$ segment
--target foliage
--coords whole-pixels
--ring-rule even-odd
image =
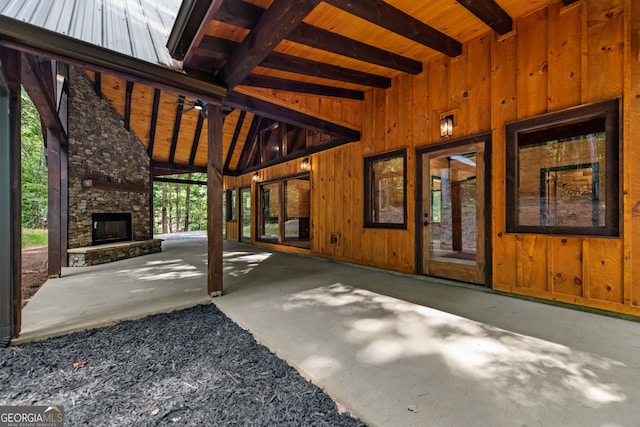
[[[166,210],[166,231],[170,233],[174,232],[183,231],[205,230],[207,227],[207,189],[206,185],[189,185],[189,202],[186,201],[187,195],[187,184],[179,183],[171,183],[155,181],[153,186],[154,196],[154,233],[163,233],[163,203]],[[202,173],[191,173],[189,179],[187,174],[181,175],[169,175],[164,177],[181,180],[190,179],[194,181],[206,181],[206,174]],[[185,230],[185,214],[188,206],[189,224],[189,230]],[[162,191],[164,186],[166,191]]]
[[[22,163],[21,175],[22,181],[22,223],[24,227],[33,228],[42,228],[46,227],[48,200],[47,168],[44,153],[44,146],[40,119],[37,109],[23,89],[22,94],[21,135],[22,139],[21,151]]]
[[[24,248],[47,245],[48,241],[48,231],[45,229],[22,229],[22,248]]]

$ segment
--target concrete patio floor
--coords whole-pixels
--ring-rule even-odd
[[[261,342],[332,396],[340,404],[372,426],[639,426],[640,422],[640,323],[508,297],[469,286],[457,286],[426,278],[408,276],[268,250],[225,241],[224,266],[224,295],[212,301],[228,316],[250,332]],[[63,278],[49,280],[23,310],[23,333],[14,344],[164,311],[212,302],[206,294],[206,239],[197,239],[163,241],[163,253],[92,267],[65,269]]]

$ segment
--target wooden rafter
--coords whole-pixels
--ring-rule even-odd
[[[238,163],[236,169],[246,168],[246,166],[249,160],[252,149],[252,145],[255,145],[257,139],[256,137],[262,121],[262,118],[254,115],[253,119],[250,126]]]
[[[186,179],[168,178],[162,177],[153,178],[155,182],[160,182],[175,183],[179,184],[200,185],[207,185],[207,181],[194,180]]]
[[[391,86],[391,79],[389,78],[351,69],[310,60],[290,55],[274,52],[265,59],[261,65],[269,68],[312,76],[319,77],[356,84],[386,89]]]
[[[154,89],[154,94],[150,125],[148,145],[147,146],[147,152],[150,159],[154,158],[153,157],[153,150],[154,146],[157,123],[157,119],[159,108],[160,97],[161,93],[160,89]]]
[[[169,158],[169,163],[174,163],[175,154],[177,146],[177,142],[179,137],[182,115],[184,108],[185,97],[183,95],[179,95],[179,100],[176,107],[176,112],[175,116],[173,133],[171,143]]]
[[[192,147],[189,160],[189,166],[194,164],[198,148],[202,130],[204,121],[204,117],[203,114],[198,114],[198,120],[196,126]]]
[[[314,130],[351,141],[355,141],[360,139],[360,131],[349,128],[296,111],[236,92],[231,92],[224,104],[257,114],[262,117],[295,125],[300,127]]]
[[[495,0],[484,0],[480,1],[474,0],[456,0],[458,2],[495,31],[499,34],[502,35],[512,31],[512,19],[510,15],[495,2]]]
[[[419,74],[422,70],[422,63],[418,61],[372,46],[302,22],[286,37],[290,41],[371,63],[412,74]],[[239,0],[226,0],[215,15],[215,19],[251,30],[256,26],[265,10],[258,6]]]
[[[299,158],[305,157],[310,155],[316,153],[343,145],[354,142],[355,141],[350,141],[340,138],[334,138],[327,141],[307,147],[303,149],[276,159],[267,162],[252,166],[245,166],[244,168],[233,171],[228,171],[227,173],[233,176],[237,176],[256,171],[268,167],[274,166],[280,164]],[[253,144],[252,149],[255,149],[257,144]]]
[[[281,53],[273,52],[258,65],[265,67],[279,70],[350,83],[381,88],[389,88],[391,85],[391,79],[381,76],[350,69]],[[209,56],[216,59],[222,59],[231,55],[237,49],[238,43],[226,39],[210,36],[205,36],[200,46],[200,54]]]
[[[130,130],[131,108],[131,104],[132,94],[134,86],[134,82],[127,81],[126,86],[125,101],[124,122],[125,129]]]
[[[192,172],[207,173],[206,167],[187,165],[175,163],[162,162],[152,161],[151,166],[153,170],[153,176],[167,175],[179,173]]]
[[[252,74],[243,80],[240,85],[265,88],[279,90],[318,95],[343,98],[347,99],[364,100],[364,92],[359,90],[355,90],[304,82],[278,78],[264,75]]]
[[[388,30],[396,33],[414,41],[452,57],[459,56],[462,52],[462,47],[461,43],[441,32],[429,26],[400,10],[381,0],[324,0],[326,3],[350,13]]]
[[[568,6],[580,0],[562,0],[562,2],[564,6]]]
[[[207,24],[210,19],[216,12],[223,2],[222,0],[183,0],[174,23],[167,45],[170,53],[174,58],[188,62],[192,46],[197,45],[206,31]]]
[[[101,79],[102,73],[97,71],[96,71],[94,75],[94,79],[93,86],[94,91],[101,99],[102,97]]]
[[[244,39],[227,62],[221,71],[221,75],[229,88],[233,88],[243,80],[257,66],[268,56],[272,53],[273,49],[316,7],[320,0],[275,0],[254,28]]]
[[[227,155],[225,161],[223,168],[223,171],[228,171],[230,165],[231,159],[235,150],[239,136],[243,126],[246,114],[246,111],[241,111],[237,122]]]

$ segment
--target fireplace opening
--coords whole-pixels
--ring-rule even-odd
[[[131,223],[131,213],[92,213],[92,245],[97,245],[132,240]]]

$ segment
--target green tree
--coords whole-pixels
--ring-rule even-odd
[[[44,151],[44,145],[40,117],[35,106],[23,89],[22,98],[21,131],[22,143],[21,147],[22,165],[21,173],[22,179],[22,224],[24,228],[45,228],[48,208],[48,183],[47,170]]]

